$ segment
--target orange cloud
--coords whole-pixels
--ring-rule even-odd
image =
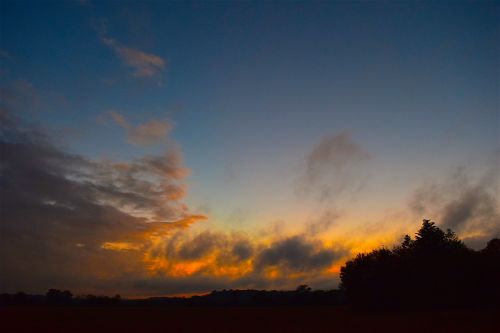
[[[137,250],[141,249],[142,246],[140,244],[136,244],[128,242],[104,242],[101,246],[101,248],[108,250],[119,251],[133,250]]]

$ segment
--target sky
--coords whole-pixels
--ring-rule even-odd
[[[500,237],[499,176],[499,2],[480,1],[454,2],[344,2],[312,2],[8,1],[0,3],[0,79],[1,199],[0,292],[45,292],[48,288],[70,289],[77,293],[121,294],[125,296],[187,295],[225,288],[292,288],[304,283],[316,288],[337,288],[340,265],[360,252],[397,244],[405,233],[414,234],[424,217],[456,232],[471,248],[482,248],[492,237]]]

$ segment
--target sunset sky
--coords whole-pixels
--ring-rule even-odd
[[[425,217],[445,228],[451,228],[472,248],[482,248],[492,237],[500,237],[499,188],[499,8],[496,2],[253,2],[1,1],[0,6],[0,208],[0,292],[45,292],[48,288],[70,289],[75,293],[120,294],[126,296],[185,295],[225,288],[287,289],[304,283],[316,288],[337,288],[339,266],[359,252],[396,244],[405,233],[413,234]]]

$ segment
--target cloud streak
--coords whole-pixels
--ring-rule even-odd
[[[103,19],[99,20],[95,20],[91,23],[97,32],[100,40],[104,45],[111,49],[122,62],[127,67],[130,69],[133,76],[143,78],[154,77],[159,75],[166,69],[166,61],[162,58],[160,56],[142,51],[138,49],[132,48],[124,45],[115,39],[108,36],[106,32],[107,28],[107,21]]]
[[[132,75],[136,77],[152,77],[161,74],[164,70],[166,66],[165,60],[156,55],[144,52],[140,50],[124,46],[113,38],[101,37],[102,43],[112,49],[118,57],[122,60],[123,64],[132,70]]]
[[[129,123],[125,117],[116,111],[109,111],[98,119],[105,119],[107,115],[118,125],[127,130],[127,140],[132,144],[139,146],[145,146],[159,143],[165,140],[171,132],[173,125],[167,120],[152,119],[144,123],[135,126]]]

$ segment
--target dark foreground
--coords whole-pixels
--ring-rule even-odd
[[[15,306],[0,308],[1,332],[176,332],[323,332],[465,332],[499,332],[500,322],[500,309],[465,310],[394,312],[360,312],[342,308],[322,307],[174,307],[170,308],[146,307],[40,307]]]

